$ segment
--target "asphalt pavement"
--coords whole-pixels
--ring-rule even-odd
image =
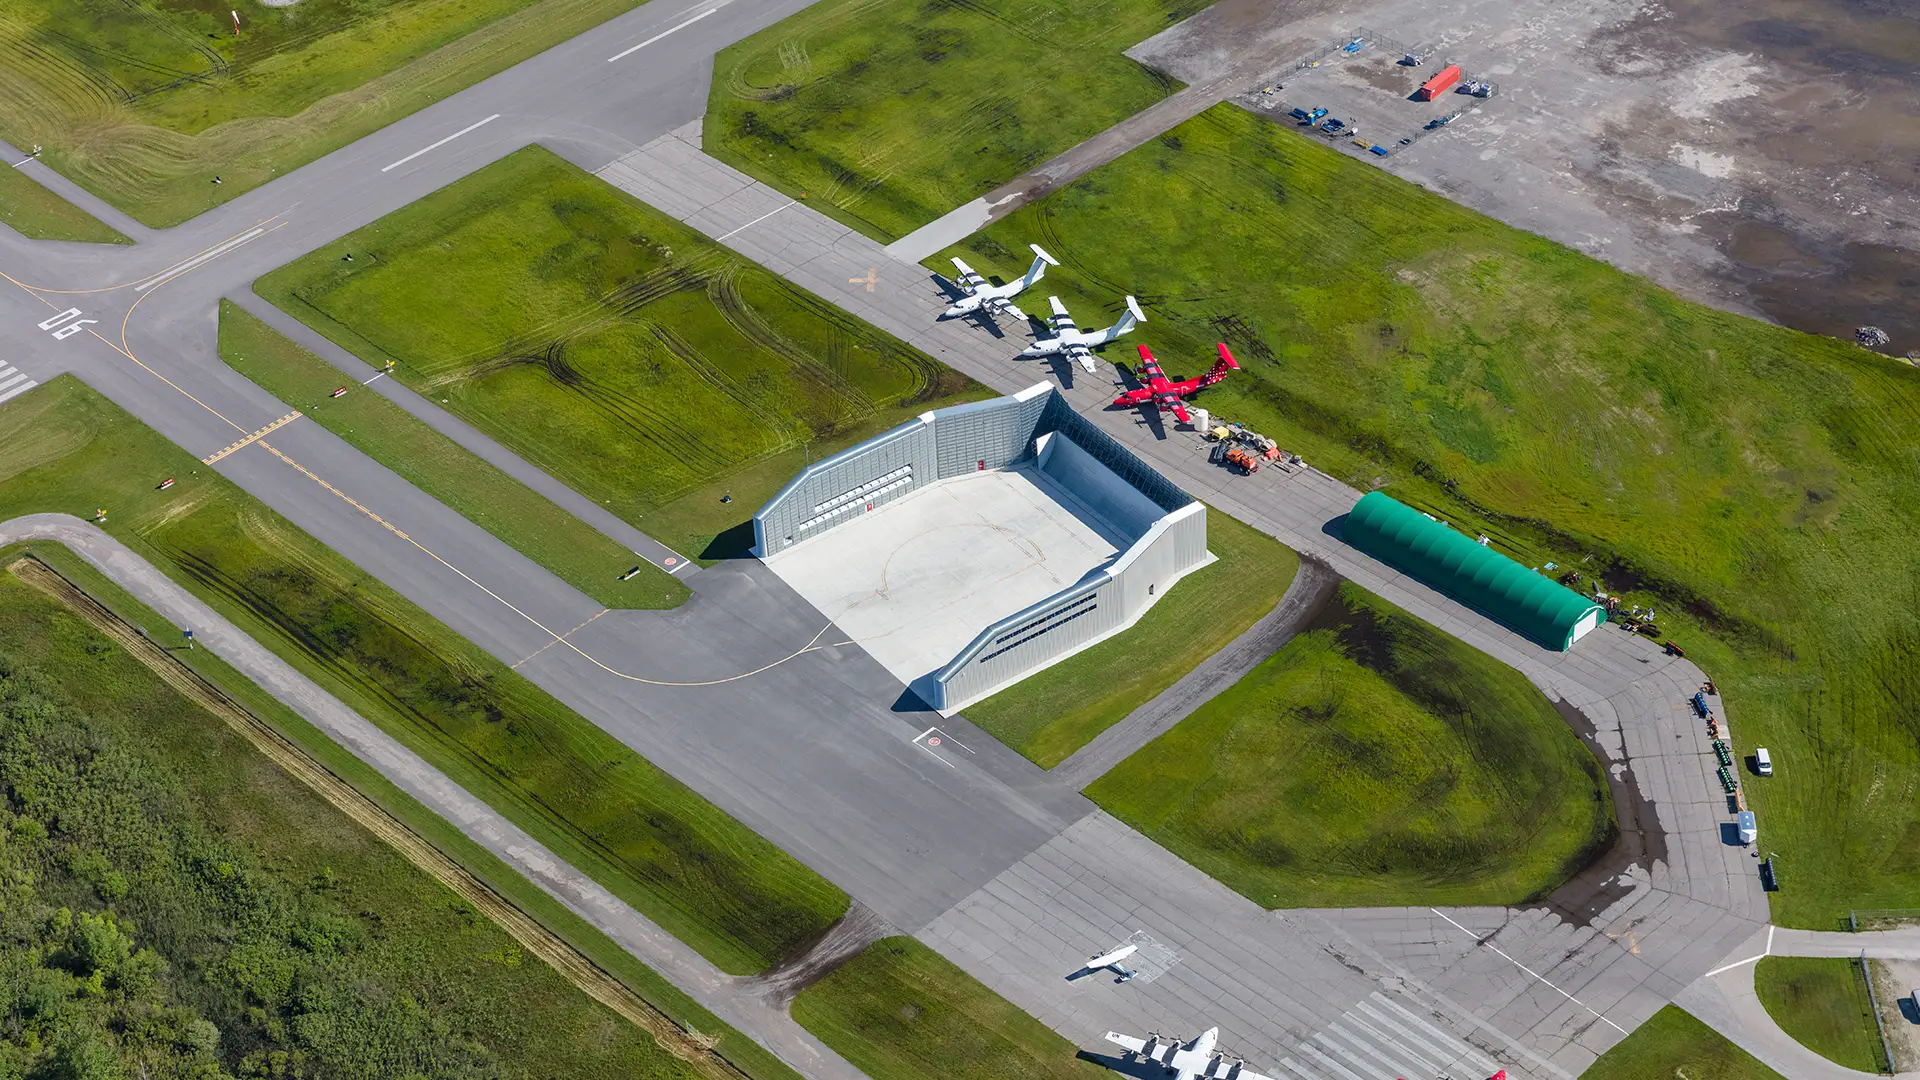
[[[133,249],[1,240],[0,335],[12,364],[37,381],[70,371],[191,452],[211,458],[221,473],[838,884],[888,924],[920,935],[1008,997],[1092,1049],[1105,1025],[1194,1027],[1224,1014],[1229,1042],[1298,1077],[1352,1078],[1358,1069],[1507,1065],[1518,1076],[1569,1077],[1748,939],[1767,913],[1745,853],[1727,848],[1706,738],[1681,705],[1702,673],[1629,635],[1603,630],[1566,655],[1549,654],[1336,542],[1327,529],[1359,494],[1309,469],[1230,481],[1190,447],[1102,409],[1112,378],[1052,370],[1077,406],[1197,495],[1517,668],[1578,714],[1621,788],[1628,849],[1542,906],[1518,909],[1265,913],[1101,813],[1074,791],[957,718],[943,723],[756,561],[728,562],[697,575],[693,600],[673,612],[608,612],[531,562],[231,371],[214,351],[218,299],[244,296],[252,279],[531,142],[539,142],[991,386],[1017,389],[1048,369],[1010,359],[1019,344],[931,318],[937,310],[928,272],[699,153],[696,131],[716,50],[804,6],[800,0],[731,0],[690,24],[691,8],[642,7],[170,231],[142,231]],[[1161,976],[1095,992],[1059,965],[1138,932],[1169,959]],[[412,412],[497,462],[513,456],[416,396],[391,393]],[[973,750],[965,756],[917,741],[936,722]],[[766,1038],[742,1004],[729,1019]],[[470,806],[452,819],[472,832],[478,820]]]

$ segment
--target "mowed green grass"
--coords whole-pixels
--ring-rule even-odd
[[[62,377],[0,407],[0,519],[47,510],[89,517],[97,506],[109,509],[108,530],[297,668],[722,969],[742,974],[766,970],[826,930],[847,908],[845,894],[487,654],[463,639],[72,378]],[[178,478],[173,489],[157,491],[156,476]]]
[[[1684,1077],[1688,1080],[1787,1080],[1680,1007],[1668,1005],[1612,1048],[1581,1074],[1581,1080],[1657,1080]]]
[[[241,34],[234,35],[231,0],[12,0],[0,10],[0,134],[16,146],[44,145],[47,163],[141,221],[159,228],[179,223],[636,6],[639,0],[308,0],[278,8],[253,0],[240,3]]]
[[[796,996],[791,1007],[793,1018],[872,1080],[921,1080],[936,1076],[956,1080],[1099,1080],[1105,1071],[1076,1057],[1078,1048],[911,937],[892,937],[875,943]]]
[[[130,239],[35,181],[19,168],[0,168],[0,223],[31,239],[102,243],[129,244]],[[0,162],[0,166],[10,166],[13,162]]]
[[[221,1029],[220,1048],[207,1058],[237,1072],[265,1064],[272,1052],[298,1046],[312,1068],[367,1077],[534,1076],[690,1080],[702,1074],[660,1047],[648,1034],[600,1006],[456,896],[256,752],[248,742],[60,605],[0,572],[0,682],[10,705],[70,710],[53,734],[9,715],[8,773],[16,838],[29,816],[43,822],[59,808],[90,810],[87,820],[56,828],[45,849],[15,840],[8,852],[25,869],[47,869],[28,889],[10,892],[9,914],[24,919],[41,903],[113,911],[141,947],[156,947],[167,962],[160,1002],[186,1011],[181,1021],[149,1015],[118,1033],[122,1047],[168,1043],[168,1026],[199,1015]],[[95,894],[86,875],[58,869],[60,863],[115,875],[124,889]],[[13,1030],[1,1045],[24,1050]],[[57,1066],[44,1075],[123,1075],[59,1071]]]
[[[1891,1071],[1885,1059],[1859,960],[1855,958],[1767,957],[1760,959],[1754,973],[1756,992],[1765,1009],[1782,1030],[1809,1049],[1842,1066],[1866,1073]]]
[[[237,371],[445,504],[609,608],[660,609],[675,607],[691,594],[680,581],[593,529],[376,392],[357,388],[339,398],[329,396],[352,379],[228,300],[220,305],[219,350],[222,359]],[[640,572],[627,580],[620,579],[638,563]]]
[[[1207,657],[1219,651],[1277,605],[1299,569],[1298,555],[1268,536],[1219,512],[1208,512],[1208,547],[1218,560],[1184,578],[1131,629],[1028,678],[967,709],[964,716],[1044,768],[1051,768],[1174,683]]]
[[[705,151],[870,235],[888,242],[987,192],[1171,94],[1180,84],[1125,57],[1122,51],[1206,7],[1210,0],[1087,0],[1070,4],[1025,0],[949,3],[924,0],[825,0],[719,53],[702,137]]]
[[[1545,894],[1587,863],[1615,834],[1613,809],[1599,765],[1553,708],[1523,676],[1353,585],[1343,582],[1327,608],[1271,658],[1086,789],[1093,801],[1228,886],[1266,907],[1514,904]]]
[[[926,408],[986,393],[976,383],[799,289],[537,146],[523,150],[260,279],[255,290],[369,362],[397,361],[396,376],[628,521],[689,555],[702,556],[718,534],[747,519],[760,503],[740,490],[722,504],[729,477],[779,455],[786,457],[765,481],[769,494],[791,477],[796,460],[906,419]],[[672,506],[693,495],[696,506]]]
[[[982,273],[1016,273],[1035,240],[1076,270],[1049,283],[1078,311],[1114,310],[1125,292],[1140,296],[1166,355],[1204,356],[1214,340],[1230,341],[1245,371],[1208,391],[1215,414],[1249,423],[1361,490],[1378,486],[1523,560],[1575,567],[1659,611],[1661,625],[1720,685],[1740,754],[1767,745],[1778,764],[1774,778],[1748,782],[1748,794],[1789,874],[1772,910],[1781,925],[1835,928],[1851,908],[1909,907],[1920,890],[1920,660],[1920,444],[1920,371],[1842,342],[1808,336],[1693,304],[1569,249],[1500,224],[1229,105],[1216,107],[945,253],[966,255]]]

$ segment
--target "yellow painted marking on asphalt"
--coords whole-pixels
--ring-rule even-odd
[[[173,265],[155,273],[110,286],[77,290],[57,289],[28,285],[10,277],[7,279],[23,288],[33,292],[60,295],[90,295],[114,291],[138,285],[167,273]],[[261,228],[269,222],[277,220],[284,215],[274,215],[199,251],[178,262],[174,266],[190,261],[256,228]]]
[[[300,411],[296,410],[247,435],[208,457],[202,459],[203,464],[211,465],[236,452],[303,415]]]
[[[878,281],[876,268],[869,268],[865,277],[848,278],[848,284],[865,284],[865,291],[870,293],[874,292]]]
[[[558,642],[548,642],[538,650],[512,665],[512,669],[517,669],[524,664],[536,658]],[[602,610],[561,636],[562,640],[583,628],[612,609],[603,608]]]
[[[738,681],[764,672],[810,652],[856,643],[850,640],[821,645],[820,640],[833,625],[828,623],[804,646],[787,655],[749,671],[719,679],[696,681],[673,681],[649,679],[617,670],[590,654],[440,556],[364,505],[261,439],[257,444],[372,520],[513,612],[555,640],[548,645],[561,644],[608,674],[636,683],[667,687],[707,687]]]

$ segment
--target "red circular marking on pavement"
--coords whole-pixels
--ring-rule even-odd
[[[939,746],[942,740],[937,736],[928,738],[927,743],[930,746]]]
[[[677,565],[678,560],[674,557],[668,557],[664,559],[664,565],[669,566]]]

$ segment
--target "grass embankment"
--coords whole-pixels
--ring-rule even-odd
[[[313,420],[608,608],[661,609],[676,607],[691,594],[679,580],[593,529],[376,392],[358,390],[336,399],[328,395],[352,379],[228,300],[220,305],[219,350],[221,358],[237,371]],[[638,561],[642,570],[629,580],[620,579]]]
[[[1535,567],[1553,559],[1659,610],[1661,625],[1720,685],[1741,754],[1764,744],[1781,764],[1776,777],[1747,785],[1771,847],[1792,871],[1772,904],[1779,924],[1834,928],[1850,908],[1909,907],[1920,886],[1920,602],[1920,452],[1910,435],[1920,421],[1920,371],[1838,341],[1808,336],[1693,304],[1564,247],[1503,225],[1231,106],[1218,106],[955,248],[984,273],[1017,273],[1033,240],[1072,266],[1103,266],[1103,279],[1062,274],[1057,291],[1078,310],[1113,310],[1124,292],[1140,295],[1167,355],[1205,356],[1213,340],[1230,341],[1245,370],[1208,391],[1216,414],[1247,422],[1360,489],[1379,486]]]
[[[1011,1076],[1039,1080],[1099,1080],[1105,1071],[1076,1057],[1076,1047],[917,941],[905,936],[879,940],[796,997],[790,1010],[797,1021],[872,1080],[923,1080],[931,1075],[963,1080],[1002,1080]]]
[[[35,181],[18,168],[5,168],[0,173],[0,223],[31,239],[103,243],[128,244],[130,239]],[[12,164],[0,161],[0,166]]]
[[[474,886],[486,890],[534,922],[606,978],[612,979],[677,1029],[711,1040],[713,1053],[759,1080],[794,1080],[795,1074],[764,1047],[729,1027],[627,951],[435,813],[425,807],[207,649],[184,650],[169,647],[162,650],[170,661],[210,688],[232,708],[244,710],[291,754],[299,755],[347,787],[377,813],[451,862]],[[0,549],[0,567],[11,566],[24,554],[47,565],[106,612],[106,617],[153,641],[169,642],[174,628],[67,548],[41,543]],[[625,1016],[634,1013],[615,1002]]]
[[[815,5],[719,53],[702,137],[705,151],[739,169],[882,241],[893,241],[1172,94],[1179,83],[1124,56],[1122,51],[1206,7],[1209,0],[1125,0],[1065,5],[1037,0],[999,0],[991,4],[927,4],[914,0],[830,0]]]
[[[1580,1075],[1582,1080],[1649,1080],[1653,1078],[1684,1077],[1688,1080],[1787,1080],[1678,1006],[1668,1005],[1610,1050]]]
[[[0,134],[16,146],[43,144],[46,163],[144,223],[161,228],[179,223],[637,6],[637,0],[305,0],[284,6],[244,5],[241,34],[235,36],[228,0],[175,0],[163,5],[56,0],[11,0],[0,15]]]
[[[745,550],[738,528],[802,463],[937,405],[987,394],[983,388],[536,146],[525,149],[260,279],[256,291],[369,362],[397,361],[396,376],[626,520],[688,555],[711,559]]]
[[[1870,1074],[1888,1070],[1859,959],[1850,958],[1768,957],[1760,959],[1754,973],[1756,992],[1765,1009],[1782,1030],[1809,1049],[1842,1066]]]
[[[110,508],[109,531],[331,692],[723,969],[740,974],[765,970],[823,931],[846,909],[844,894],[600,730],[73,379],[64,377],[0,407],[0,520],[35,510],[89,515],[95,506]],[[156,475],[178,478],[168,492],[154,488]]]
[[[1520,674],[1353,585],[1344,582],[1323,613],[1270,659],[1086,789],[1089,798],[1223,883],[1267,907],[1512,904],[1547,892],[1580,868],[1614,834],[1613,810],[1599,765],[1541,694]]]
[[[1282,544],[1220,512],[1208,513],[1208,547],[1218,560],[1183,579],[1130,630],[1030,677],[965,711],[965,717],[1044,768],[1051,768],[1174,683],[1269,612],[1286,592],[1299,568],[1298,556]]]
[[[11,794],[0,814],[8,827],[0,861],[9,872],[7,980],[0,1058],[23,1076],[344,1075],[401,1078],[546,1076],[696,1078],[703,1072],[593,1001],[479,912],[254,750],[250,743],[72,611],[0,572],[0,785]],[[706,1060],[682,1039],[681,1055]],[[715,1061],[705,1075],[730,1075]]]

